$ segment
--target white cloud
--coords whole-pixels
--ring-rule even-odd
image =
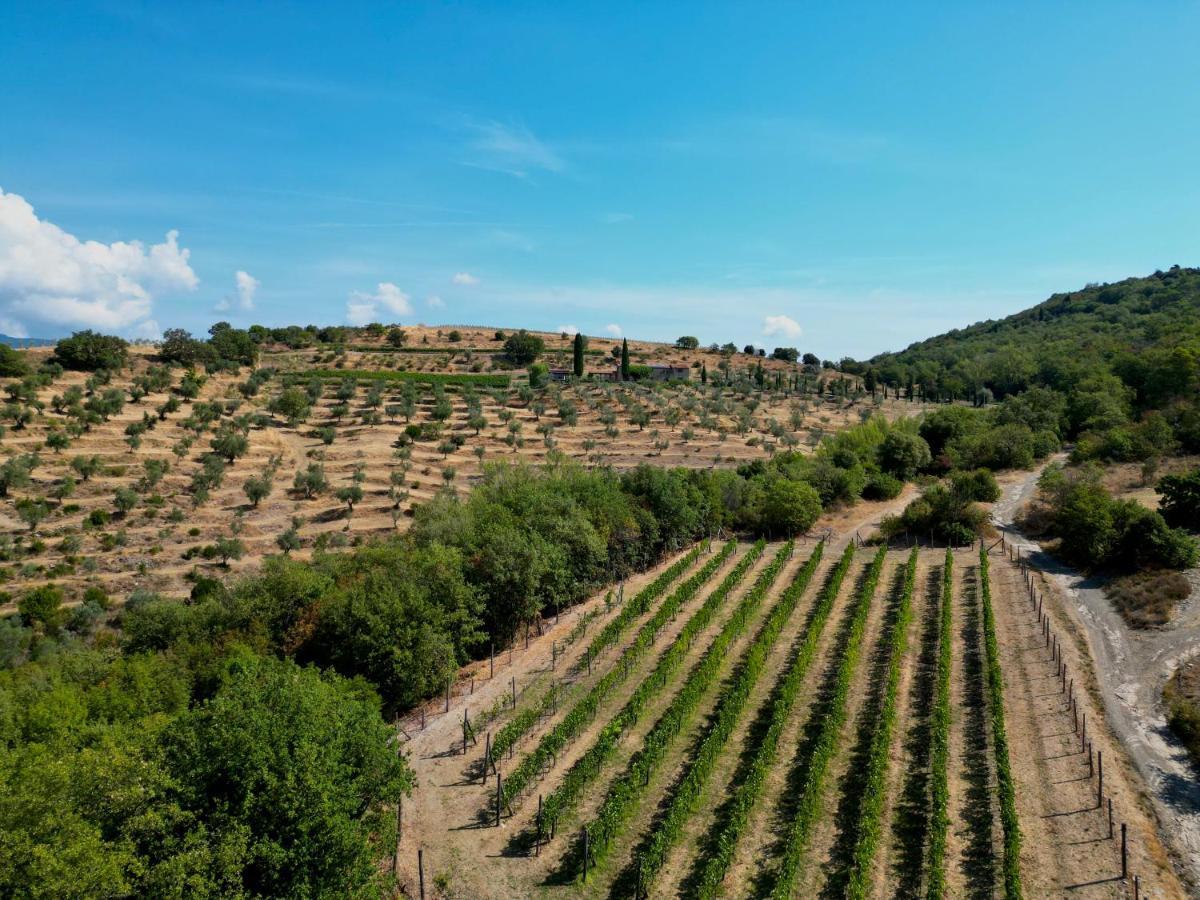
[[[580,331],[575,325],[560,325],[555,329],[555,333],[560,334],[564,333],[572,337]]]
[[[605,331],[613,337],[621,337],[623,333],[621,326],[616,323],[605,325]]]
[[[194,290],[200,282],[188,263],[189,251],[178,246],[178,231],[169,231],[164,242],[147,247],[139,241],[104,243],[80,240],[52,223],[39,219],[31,205],[21,196],[0,190],[0,316],[11,324],[37,322],[46,325],[96,328],[115,331],[143,333],[147,325],[158,331],[150,318],[155,297],[165,293]]]
[[[468,158],[463,161],[465,165],[499,172],[523,179],[529,178],[530,169],[556,173],[564,172],[566,163],[551,149],[522,124],[505,124],[492,120],[483,121],[465,120],[465,127],[475,135],[468,144]]]
[[[253,309],[255,294],[261,282],[245,271],[238,270],[235,277],[240,309],[248,311]]]
[[[790,339],[799,339],[802,334],[801,326],[793,319],[786,315],[768,315],[763,319],[762,335],[767,336],[780,336]]]
[[[430,295],[427,299],[427,305],[432,308],[442,309],[445,305],[443,299],[437,295]]]
[[[480,279],[467,272],[459,272],[454,274],[451,280],[455,285],[474,286],[480,283]]]
[[[370,294],[359,291],[352,291],[347,301],[346,312],[347,321],[354,325],[363,325],[375,320],[380,309],[396,317],[400,317],[412,315],[413,309],[409,296],[398,288],[394,283],[382,282],[377,285],[376,293]]]

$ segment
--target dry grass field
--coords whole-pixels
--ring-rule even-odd
[[[182,369],[170,370],[169,385],[138,397],[137,380],[155,370],[154,347],[134,347],[130,366],[99,386],[85,373],[67,371],[36,391],[37,413],[27,422],[9,425],[0,446],[4,461],[38,454],[31,480],[0,499],[0,570],[10,597],[33,585],[54,580],[73,603],[88,585],[99,585],[119,601],[140,590],[183,596],[196,575],[218,576],[254,566],[266,554],[281,552],[281,534],[302,559],[316,548],[337,548],[406,527],[415,507],[444,490],[468,491],[484,465],[494,461],[540,463],[562,459],[623,469],[641,464],[696,467],[733,466],[785,449],[811,450],[821,438],[877,413],[893,419],[920,410],[920,404],[865,396],[857,385],[830,370],[807,377],[807,392],[787,388],[797,366],[763,359],[764,386],[746,376],[759,360],[738,354],[731,357],[735,386],[715,388],[725,355],[631,341],[632,363],[686,366],[693,376],[685,383],[555,382],[531,391],[524,369],[505,369],[492,330],[463,328],[451,343],[451,328],[407,328],[409,352],[396,352],[382,340],[332,349],[265,348],[259,368],[274,371],[252,394],[244,389],[251,370],[202,376],[194,398],[181,391]],[[85,402],[111,391],[124,402],[119,411],[70,437],[70,392]],[[299,422],[271,412],[272,401],[291,379],[309,396],[311,407]],[[612,373],[617,342],[593,338],[587,358],[588,372]],[[217,467],[212,440],[230,429],[246,437],[242,451]],[[570,340],[547,334],[547,363],[570,367]],[[295,475],[318,466],[325,488],[310,493],[294,487]],[[252,477],[269,481],[268,495],[253,504],[243,488]],[[457,375],[466,383],[436,385],[411,378]],[[30,350],[30,363],[48,360],[51,350]],[[490,382],[498,375],[510,379],[506,388]],[[700,384],[701,365],[707,368],[710,384]],[[52,433],[67,445],[48,446]],[[32,508],[33,528],[20,511]]]

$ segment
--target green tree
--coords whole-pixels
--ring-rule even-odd
[[[243,484],[243,490],[253,507],[257,508],[262,500],[270,495],[272,488],[272,481],[268,475],[249,477]]]
[[[294,488],[302,493],[307,500],[324,491],[327,485],[323,466],[319,463],[310,463],[305,470],[297,472],[294,481]]]
[[[165,734],[167,767],[179,780],[179,804],[199,826],[191,839],[174,851],[181,854],[203,848],[213,854],[232,854],[240,864],[238,892],[251,896],[360,896],[379,891],[377,862],[384,849],[395,845],[393,803],[412,790],[413,778],[403,756],[393,747],[391,728],[382,720],[377,699],[361,686],[289,662],[241,654],[228,661],[214,697],[181,716]]]
[[[526,366],[532,363],[540,357],[544,351],[544,342],[541,337],[529,333],[522,328],[520,331],[508,336],[504,343],[504,351],[507,358],[514,364],[520,366]]]
[[[240,560],[246,552],[245,544],[238,538],[234,537],[220,536],[214,543],[215,554],[220,558],[222,566],[227,566],[230,560]]]
[[[627,339],[623,338],[622,340],[620,360],[620,376],[621,380],[629,380],[630,376],[630,360]]]
[[[355,483],[337,490],[335,495],[338,500],[346,504],[349,512],[353,512],[355,504],[363,499],[364,494],[363,489],[360,484]]]
[[[680,336],[675,343],[676,348],[686,350],[695,350],[699,348],[700,343],[698,338],[694,336]]]
[[[816,490],[809,483],[778,477],[767,482],[763,487],[762,511],[760,524],[763,530],[773,535],[792,536],[804,533],[815,523],[822,511],[822,504]]]
[[[293,428],[308,417],[310,409],[310,400],[308,394],[302,389],[297,387],[283,389],[272,401],[270,405],[271,412],[282,415]]]
[[[114,504],[118,511],[123,514],[128,514],[137,504],[139,500],[139,496],[136,491],[126,487],[121,487],[116,489],[114,500]]]
[[[210,442],[212,450],[231,464],[239,457],[245,455],[248,450],[248,438],[236,429],[228,427],[222,427]]]
[[[878,449],[879,466],[886,472],[904,481],[911,480],[916,474],[930,465],[932,458],[929,444],[918,435],[894,429],[885,436]]]
[[[1194,531],[1200,531],[1200,468],[1196,468],[1185,474],[1165,476],[1159,480],[1155,489],[1160,496],[1159,506],[1162,516],[1169,525]]]
[[[581,332],[576,332],[573,343],[573,370],[575,377],[582,378],[584,374],[584,362],[585,356],[586,340]]]
[[[28,367],[22,354],[7,343],[0,343],[0,377],[22,377],[28,373]]]
[[[7,497],[12,488],[21,488],[30,485],[32,471],[38,463],[37,454],[27,454],[11,458],[0,466],[0,497]]]
[[[45,584],[26,592],[18,602],[18,612],[28,625],[41,625],[45,633],[52,636],[57,634],[61,626],[63,618],[62,602],[64,598],[61,588],[54,584]]]
[[[80,476],[83,481],[87,481],[100,470],[102,464],[100,458],[94,455],[90,456],[84,456],[80,455],[73,458],[70,465]]]
[[[56,345],[54,357],[57,362],[67,369],[88,371],[107,370],[118,370],[124,367],[128,353],[128,343],[119,337],[101,334],[90,330],[76,332],[70,337],[59,340]]]
[[[45,501],[26,497],[17,501],[15,508],[18,515],[29,527],[31,532],[36,531],[37,527],[50,513],[49,507]]]

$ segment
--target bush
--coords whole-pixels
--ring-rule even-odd
[[[881,472],[873,472],[868,475],[861,495],[864,499],[880,501],[893,499],[899,495],[903,489],[903,481],[891,475]]]

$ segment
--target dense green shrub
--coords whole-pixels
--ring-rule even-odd
[[[66,369],[89,371],[121,369],[125,364],[128,354],[128,343],[120,337],[102,334],[89,330],[76,332],[70,337],[59,340],[55,347],[54,359]]]
[[[1040,499],[1046,505],[1047,532],[1060,540],[1059,553],[1068,561],[1083,568],[1122,571],[1155,568],[1181,569],[1195,565],[1200,552],[1195,540],[1179,529],[1172,529],[1160,514],[1132,500],[1114,500],[1101,483],[1097,470],[1085,468],[1068,472],[1059,467],[1052,467],[1045,472],[1039,481]]]

